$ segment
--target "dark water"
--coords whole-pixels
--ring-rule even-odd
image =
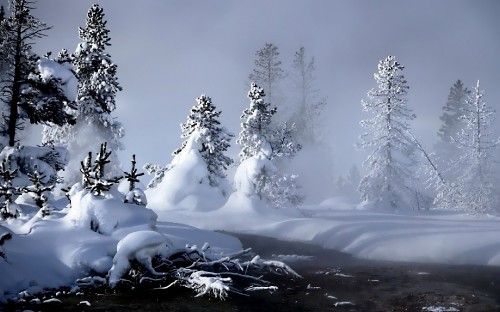
[[[500,311],[500,268],[475,266],[450,266],[418,264],[407,264],[369,261],[356,259],[345,254],[301,243],[284,242],[269,238],[237,234],[245,247],[252,247],[255,252],[268,259],[281,254],[295,254],[315,257],[287,263],[304,278],[295,280],[274,275],[265,276],[266,280],[271,280],[279,288],[273,295],[267,291],[254,292],[250,298],[233,294],[224,301],[208,298],[195,298],[192,291],[181,288],[175,288],[168,290],[155,290],[100,294],[88,292],[82,295],[60,296],[61,303],[34,305],[9,305],[2,307],[6,311],[21,311],[25,309],[36,311],[280,311],[475,311]],[[431,307],[442,307],[442,310],[431,310]],[[88,300],[90,306],[79,303]]]

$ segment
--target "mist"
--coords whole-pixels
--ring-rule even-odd
[[[84,26],[87,9],[95,2],[104,7],[112,44],[107,50],[118,67],[118,79],[124,90],[117,95],[117,109],[113,114],[125,126],[124,151],[119,152],[120,161],[125,164],[135,152],[139,165],[149,162],[164,165],[172,160],[171,154],[182,142],[179,124],[184,121],[199,94],[207,94],[222,113],[222,122],[236,137],[240,130],[240,114],[248,104],[247,94],[256,51],[269,41],[278,47],[283,70],[290,72],[294,52],[304,45],[308,55],[316,60],[316,80],[319,93],[327,98],[323,125],[332,164],[327,170],[333,177],[346,174],[353,164],[364,170],[361,164],[367,155],[353,147],[362,131],[359,121],[370,116],[362,111],[361,101],[375,84],[373,77],[378,61],[389,55],[395,55],[405,68],[404,73],[409,85],[408,106],[418,115],[412,124],[414,134],[429,149],[436,141],[436,133],[440,125],[439,116],[452,84],[459,78],[471,89],[480,78],[487,104],[495,108],[500,98],[498,60],[500,44],[496,33],[500,26],[496,16],[500,9],[498,1],[483,1],[479,4],[468,1],[380,1],[368,3],[364,1],[286,1],[218,2],[194,1],[186,2],[131,1],[86,1],[43,0],[35,3],[34,15],[54,28],[34,45],[35,52],[43,54],[47,51],[57,52],[64,48],[74,51],[78,42],[78,26]],[[289,101],[292,91],[284,82],[282,90]],[[239,147],[232,141],[232,157],[236,158]],[[29,135],[36,139],[37,133],[34,129]],[[1,0],[1,4],[7,7],[7,1]]]

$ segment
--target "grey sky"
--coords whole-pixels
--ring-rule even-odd
[[[115,116],[127,127],[122,161],[126,162],[132,153],[136,153],[140,164],[151,162],[164,165],[171,160],[170,153],[181,144],[179,124],[185,119],[197,96],[204,93],[212,97],[214,104],[221,110],[224,123],[236,136],[239,131],[240,113],[247,106],[248,76],[252,69],[255,51],[269,41],[278,46],[285,70],[289,70],[293,54],[301,45],[305,46],[307,55],[316,57],[318,87],[323,95],[328,97],[328,107],[325,113],[336,170],[343,174],[354,161],[359,163],[366,157],[353,148],[361,131],[359,121],[370,116],[362,111],[361,100],[375,84],[373,77],[379,60],[392,53],[406,67],[405,72],[410,88],[408,104],[418,116],[413,125],[415,134],[429,146],[434,142],[439,125],[439,117],[451,86],[459,77],[471,89],[480,78],[487,104],[498,110],[500,98],[500,1],[427,0],[423,1],[388,0],[382,1],[347,0],[343,1],[324,0],[302,1],[281,0],[225,1],[154,1],[38,0],[34,14],[53,28],[46,37],[37,42],[36,51],[43,52],[50,50],[56,53],[64,47],[73,52],[78,41],[78,26],[84,26],[86,11],[95,1],[104,8],[112,42],[109,51],[118,68],[118,78],[124,89],[118,96]]]

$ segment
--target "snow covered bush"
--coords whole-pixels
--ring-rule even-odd
[[[2,197],[2,202],[0,205],[0,217],[4,219],[9,218],[16,218],[19,214],[19,210],[17,206],[14,202],[14,196],[20,194],[19,188],[13,186],[13,180],[17,177],[18,169],[12,170],[11,162],[11,158],[8,156],[5,160],[4,158],[0,166],[0,176],[2,180],[0,187],[0,194]]]
[[[106,165],[110,163],[109,157],[112,153],[111,151],[107,151],[107,142],[101,144],[99,153],[97,153],[94,166],[91,166],[92,153],[90,151],[85,160],[81,162],[82,184],[86,188],[93,194],[97,196],[102,196],[106,192],[110,191],[111,187],[119,182],[122,177],[121,176],[115,177],[110,177],[109,174],[105,176],[105,171]]]
[[[129,183],[128,188],[125,194],[124,203],[133,203],[137,205],[141,205],[146,206],[147,204],[147,199],[143,189],[136,187],[136,184],[141,182],[138,178],[145,173],[137,173],[135,155],[135,153],[132,157],[131,164],[132,164],[130,172],[124,172],[125,178]]]
[[[27,186],[21,189],[23,193],[27,193],[31,195],[36,206],[40,208],[43,216],[49,215],[49,209],[47,205],[48,198],[46,193],[52,191],[55,185],[44,185],[43,180],[47,177],[41,174],[38,170],[36,164],[32,173],[28,173],[28,177],[32,185]]]
[[[153,211],[144,207],[133,204],[127,204],[123,203],[123,196],[115,189],[105,193],[101,196],[96,196],[82,188],[81,184],[77,183],[72,187],[71,202],[71,207],[65,217],[73,226],[92,230],[95,232],[106,235],[110,235],[121,228],[125,228],[140,224],[141,228],[150,230],[153,229],[157,216]]]

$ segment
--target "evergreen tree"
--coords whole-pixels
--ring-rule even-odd
[[[284,72],[281,66],[281,62],[279,59],[279,55],[278,48],[271,43],[266,43],[263,48],[259,49],[255,54],[256,58],[254,62],[255,66],[252,73],[249,76],[250,80],[264,87],[267,93],[266,100],[276,106],[276,100],[278,88],[278,84],[281,79],[284,78]]]
[[[183,132],[181,137],[186,139],[182,144],[181,148],[177,149],[173,154],[176,155],[182,152],[192,134],[196,131],[198,136],[196,142],[200,144],[199,152],[206,164],[209,174],[210,186],[219,186],[219,178],[226,178],[225,172],[230,164],[234,162],[232,159],[224,154],[230,146],[230,140],[234,135],[228,132],[225,128],[220,126],[219,117],[222,111],[216,111],[216,107],[213,104],[211,98],[205,95],[202,95],[196,99],[197,105],[192,108],[185,124],[181,124],[181,128]]]
[[[389,56],[385,59],[380,61],[378,65],[378,72],[373,75],[379,86],[368,92],[368,99],[361,102],[365,111],[376,114],[373,118],[361,121],[361,126],[368,131],[360,136],[361,143],[357,146],[362,149],[371,150],[371,153],[364,163],[368,168],[368,174],[362,178],[359,187],[362,199],[377,209],[390,209],[405,208],[410,205],[405,199],[410,198],[412,190],[408,183],[411,176],[410,168],[415,164],[414,155],[415,151],[415,145],[408,133],[410,127],[408,122],[416,117],[406,105],[406,96],[409,88],[402,72],[404,68],[393,56]]]
[[[39,67],[40,58],[31,51],[34,40],[44,36],[44,32],[50,28],[30,14],[33,2],[26,0],[10,0],[10,16],[4,19],[0,24],[0,49],[4,57],[4,63],[6,67],[6,71],[2,77],[2,100],[7,106],[8,111],[5,117],[4,133],[8,136],[8,145],[13,147],[16,142],[16,132],[21,126],[21,121],[27,119],[32,123],[49,123],[60,125],[74,122],[73,117],[65,112],[66,108],[70,101],[65,97],[57,80],[50,78],[46,79],[42,78]]]
[[[457,80],[451,88],[446,104],[442,107],[443,112],[440,118],[442,124],[438,132],[438,137],[442,143],[452,143],[452,138],[456,138],[457,135],[463,127],[464,123],[461,119],[463,115],[467,100],[471,92],[463,84],[461,80]]]
[[[302,144],[318,142],[319,138],[318,127],[321,124],[319,118],[326,104],[326,98],[318,99],[318,89],[316,89],[314,72],[315,70],[315,58],[306,59],[305,47],[301,47],[295,54],[292,66],[293,70],[293,78],[294,86],[299,95],[298,109],[292,118],[292,122],[296,124],[298,136]]]
[[[91,151],[81,164],[81,169],[83,186],[96,196],[102,196],[104,193],[109,191],[113,185],[117,184],[123,177],[121,176],[109,177],[105,169],[107,164],[111,162],[109,158],[113,151],[107,151],[107,142],[100,144],[100,151],[98,152],[94,161],[94,165],[91,170],[90,161],[92,155]]]
[[[40,173],[36,165],[35,165],[32,173],[28,173],[28,177],[32,185],[22,189],[22,192],[31,194],[35,203],[41,210],[43,216],[47,216],[50,212],[47,203],[47,198],[45,193],[49,192],[53,189],[53,185],[46,186],[43,182],[45,180],[46,176]]]
[[[51,132],[51,138],[46,138],[57,144],[64,145],[68,147],[73,159],[81,159],[88,150],[96,149],[95,142],[108,141],[108,147],[114,151],[124,148],[120,140],[124,135],[123,125],[115,119],[111,114],[116,108],[115,98],[118,91],[122,90],[117,78],[117,68],[106,49],[110,44],[109,32],[102,7],[95,3],[88,11],[85,28],[79,28],[79,36],[81,41],[72,57],[75,73],[78,79],[76,102],[77,106],[76,119],[76,125],[72,127],[62,127]],[[78,164],[70,162],[66,174],[66,183],[71,184],[78,180]],[[117,176],[122,172],[116,155],[112,154],[112,158],[110,171]],[[67,61],[67,55],[63,52],[58,56],[61,62]]]
[[[487,106],[483,99],[483,92],[478,81],[473,93],[468,98],[461,117],[466,126],[462,130],[454,141],[458,147],[464,150],[464,153],[458,160],[455,167],[460,174],[456,184],[457,191],[446,193],[442,195],[453,197],[451,201],[444,197],[437,197],[437,205],[446,206],[446,202],[450,202],[458,206],[454,208],[460,208],[466,211],[474,213],[487,213],[492,212],[496,209],[499,202],[497,191],[494,186],[493,171],[493,161],[494,153],[500,143],[500,138],[492,138],[491,126],[494,119],[494,110]]]
[[[470,91],[463,84],[461,80],[457,80],[451,88],[446,104],[442,109],[443,111],[440,117],[442,124],[438,132],[438,141],[435,148],[439,161],[447,172],[449,168],[447,166],[449,162],[448,160],[460,153],[456,145],[453,141],[458,135],[461,130],[465,125],[464,121],[460,118],[464,113],[464,109],[466,105],[466,101],[470,94]],[[455,178],[453,173],[450,172],[451,178]]]
[[[271,137],[273,133],[272,124],[272,116],[276,113],[277,109],[275,108],[270,108],[270,104],[264,102],[264,98],[265,94],[263,89],[253,82],[250,90],[248,94],[250,101],[249,107],[244,110],[240,118],[243,119],[239,136],[236,143],[241,145],[240,160],[243,161],[248,158],[262,153],[270,159],[272,156]]]
[[[263,98],[265,94],[263,89],[253,82],[250,90],[248,94],[250,101],[249,107],[244,110],[240,118],[244,120],[241,125],[241,129],[237,143],[241,145],[240,157],[241,163],[250,158],[262,158],[273,162],[282,157],[291,158],[300,150],[301,146],[292,140],[292,134],[295,129],[295,125],[289,126],[285,123],[283,127],[276,129],[272,127],[272,117],[276,112],[276,108],[270,109],[270,104],[264,102]],[[265,199],[276,208],[280,208],[290,204],[294,206],[299,206],[303,199],[298,190],[300,188],[296,181],[297,175],[278,174],[276,167],[273,165],[262,167],[255,177],[253,181],[255,193],[261,199]]]
[[[15,196],[20,194],[18,187],[13,186],[13,180],[17,177],[18,173],[18,169],[12,169],[11,164],[11,157],[9,156],[5,159],[4,159],[0,165],[0,177],[3,179],[2,184],[0,184],[0,196],[2,196],[4,200],[0,205],[0,217],[4,219],[11,218],[17,218],[19,215],[19,210],[17,204],[14,203]]]
[[[128,192],[125,197],[124,200],[125,203],[132,203],[138,205],[147,206],[147,198],[142,189],[136,188],[136,183],[140,183],[139,177],[144,175],[144,173],[137,173],[135,154],[133,154],[131,162],[131,168],[130,172],[124,172],[124,177],[129,183],[129,187]]]

